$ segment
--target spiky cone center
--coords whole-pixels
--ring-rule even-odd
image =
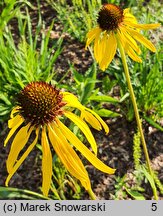
[[[113,4],[104,4],[100,11],[99,12],[97,21],[98,23],[100,28],[104,31],[112,31],[117,30],[121,22],[122,24],[123,20],[123,10],[119,7]]]
[[[22,115],[26,122],[37,127],[42,125],[42,126],[51,122],[55,120],[56,116],[61,115],[63,114],[63,110],[61,109],[65,104],[66,103],[62,101],[63,97],[59,90],[55,89],[57,88],[53,86],[52,85],[42,81],[38,81],[40,82],[33,82],[27,85],[18,95],[17,100],[19,108],[19,112],[21,116]]]

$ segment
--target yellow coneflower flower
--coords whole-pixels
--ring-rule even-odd
[[[39,81],[41,82],[33,82],[29,84],[18,94],[17,101],[17,106],[11,111],[11,118],[8,123],[10,130],[4,144],[6,145],[12,136],[16,134],[13,139],[7,161],[7,170],[9,174],[6,180],[6,185],[7,187],[11,178],[35,146],[38,140],[39,132],[41,136],[42,154],[42,190],[44,195],[47,196],[50,188],[52,175],[52,156],[49,143],[51,143],[56,153],[68,171],[79,180],[85,189],[89,191],[91,188],[90,180],[87,172],[79,157],[75,152],[72,146],[73,146],[83,154],[95,167],[103,172],[110,174],[112,174],[116,171],[106,165],[96,157],[97,149],[95,140],[86,122],[88,122],[94,128],[98,130],[104,129],[107,135],[109,131],[108,127],[104,121],[93,111],[83,106],[73,94],[66,92],[61,92],[49,83]],[[74,133],[61,122],[60,117],[64,116],[67,117],[79,127],[86,137],[91,146],[94,153],[93,153],[78,139]],[[32,137],[32,133],[35,136],[31,143],[27,148],[22,156],[19,156],[20,152]],[[77,108],[81,113],[80,117],[74,114],[70,109]]]
[[[145,46],[154,53],[156,50],[154,46],[150,41],[140,34],[140,30],[154,29],[160,26],[160,24],[138,24],[136,18],[129,12],[129,8],[123,10],[119,7],[113,4],[104,4],[99,12],[97,20],[98,26],[89,31],[87,35],[86,48],[88,47],[90,43],[94,40],[94,55],[96,60],[99,64],[100,68],[104,71],[108,66],[111,62],[116,52],[118,40],[121,43],[125,51],[134,61],[138,62],[142,62],[141,58],[137,55],[141,55],[141,51],[138,45],[137,46],[137,41]]]

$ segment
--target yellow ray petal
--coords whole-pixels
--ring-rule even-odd
[[[130,47],[134,50],[139,54],[141,54],[141,51],[136,42],[132,37],[130,34],[129,36],[129,34],[126,30],[126,28],[122,26],[121,29],[121,34],[123,34],[123,36]]]
[[[99,47],[98,52],[99,52],[98,57],[99,58],[95,60],[99,63],[100,66],[101,64],[101,60],[102,62],[103,58],[105,58],[106,45],[108,44],[106,44],[107,36],[108,38],[106,31],[105,33],[104,31],[103,36],[100,41],[99,43]],[[101,66],[100,67],[101,69]]]
[[[14,174],[17,170],[27,157],[29,154],[33,149],[37,142],[38,138],[38,134],[39,132],[37,128],[36,131],[36,136],[34,140],[31,144],[27,149],[23,155],[21,157],[16,163],[12,170],[9,174],[6,180],[5,184],[7,187],[10,180]]]
[[[14,108],[13,108],[10,115],[10,118],[13,118],[15,113],[19,112],[19,107],[18,106]]]
[[[52,129],[51,126],[48,126],[49,138],[54,149],[56,153],[64,165],[67,170],[74,176],[81,181],[81,182],[83,186],[87,190],[91,188],[90,183],[90,181],[86,170],[81,161],[75,152],[67,141],[63,136],[60,131],[54,124]]]
[[[86,110],[94,115],[96,118],[101,124],[104,129],[106,134],[110,133],[109,132],[109,127],[107,125],[102,119],[99,115],[92,110],[88,108],[85,107],[85,111]]]
[[[153,52],[157,51],[156,50],[155,46],[147,39],[142,35],[141,34],[134,30],[132,30],[128,28],[128,30],[134,39],[138,41],[146,47]]]
[[[137,62],[141,62],[140,63],[142,62],[141,58],[137,55],[136,54],[128,42],[124,36],[123,32],[118,31],[117,34],[117,40],[120,40],[120,42],[122,45],[125,51],[130,57],[132,59]]]
[[[10,151],[8,157],[6,164],[7,164],[7,169],[9,173],[12,172],[13,167],[21,150],[23,149],[28,140],[31,133],[33,129],[33,127],[30,128],[30,124],[29,124],[25,126],[20,129],[16,135],[12,143]]]
[[[129,13],[130,15],[129,10],[130,12],[130,8],[125,8],[123,11],[123,15],[125,15]]]
[[[97,59],[100,60],[100,48],[101,50],[100,46],[100,42],[101,38],[100,37],[101,31],[99,31],[96,35],[94,45],[94,56],[97,61]]]
[[[8,121],[8,127],[11,128],[12,128],[21,121],[23,122],[25,120],[21,117],[23,116],[20,116],[19,114],[15,116]]]
[[[52,175],[52,157],[49,144],[46,133],[45,127],[43,127],[42,132],[41,142],[42,148],[42,180],[43,178],[42,183],[42,190],[44,195],[47,196],[48,196],[48,194],[50,187]]]
[[[115,39],[114,33],[111,33],[108,37],[107,35],[106,42],[105,40],[106,46],[105,53],[103,54],[103,58],[101,62],[100,63],[100,68],[104,71],[108,66],[110,64],[114,57],[116,52],[117,44],[116,37]]]
[[[117,40],[119,40],[122,45],[125,50],[126,48],[126,41],[123,34],[120,30],[118,30],[116,36]]]
[[[130,14],[131,15],[126,15],[123,20],[123,24],[128,25],[127,23],[133,23],[137,24],[137,21],[135,17]]]
[[[64,156],[69,157],[70,161],[69,159],[70,163],[72,160],[75,165],[76,163],[76,166],[78,166],[79,173],[78,173],[81,177],[83,176],[82,172],[84,172],[87,176],[87,172],[85,168],[77,154],[76,155],[76,152],[74,156],[74,151],[70,144],[68,142],[66,138],[62,133],[60,129],[56,123],[54,122],[48,127],[50,127],[49,130],[51,130],[52,134],[53,143],[57,142],[55,141],[57,140],[59,144],[58,145],[59,149],[61,147],[64,153],[64,154],[61,155],[66,155]]]
[[[132,15],[129,11],[129,8],[127,8],[123,10],[123,13],[124,17],[123,21],[125,24],[125,21],[128,21],[133,23],[137,23],[137,21],[136,17]]]
[[[98,169],[102,171],[103,172],[110,174],[114,174],[115,170],[106,165],[101,161],[86,147],[72,132],[61,122],[57,119],[57,123],[63,134],[70,142],[73,145],[85,156],[89,162]]]
[[[10,121],[9,123],[10,127],[12,125],[13,126],[9,132],[4,142],[4,146],[6,146],[9,140],[18,128],[24,121],[25,120],[18,115],[19,117],[15,119],[14,117],[13,120],[14,118],[13,122],[11,118],[9,121]]]
[[[97,154],[97,145],[93,136],[88,126],[87,125],[81,118],[70,112],[67,111],[64,113],[66,117],[67,117],[75,123],[80,129],[82,131],[86,137],[91,146],[93,151],[94,151],[95,154]]]
[[[86,38],[87,36],[87,39],[85,49],[88,47],[91,42],[95,39],[96,35],[98,35],[101,31],[102,30],[98,27],[96,27],[94,28],[88,32]]]
[[[132,48],[130,46],[126,51],[126,52],[130,57],[132,59],[137,62],[142,63],[142,62],[141,58],[137,55],[136,54]]]
[[[80,109],[81,110],[85,109],[84,108],[83,105],[79,102],[76,96],[68,92],[63,92],[63,102],[64,100],[67,104],[64,106],[68,106]]]
[[[102,130],[102,127],[100,123],[97,119],[98,118],[96,118],[89,112],[85,110],[84,109],[81,113],[81,118],[85,119],[91,126],[97,130],[100,130],[98,131]]]
[[[153,24],[141,24],[130,22],[126,20],[125,23],[127,25],[133,28],[136,28],[144,30],[153,29],[160,27],[160,24],[159,23]]]
[[[76,96],[68,92],[63,92],[63,96],[64,100],[65,101],[67,102],[67,106],[78,108],[81,112],[86,110],[93,114],[100,123],[104,129],[107,134],[109,131],[109,129],[105,122],[102,120],[100,116],[90,109],[83,106],[78,100]],[[92,126],[93,127],[95,128],[97,126],[93,126],[93,123]],[[83,115],[85,112],[82,114]],[[88,115],[90,116],[89,113]]]

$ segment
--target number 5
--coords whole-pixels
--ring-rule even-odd
[[[152,203],[151,208],[152,211],[156,211],[157,209],[157,203]]]

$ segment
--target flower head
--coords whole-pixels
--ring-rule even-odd
[[[18,95],[17,100],[17,105],[11,112],[11,118],[8,123],[10,130],[4,144],[7,144],[11,137],[15,135],[13,139],[7,161],[7,170],[9,174],[6,180],[6,186],[11,178],[35,146],[38,140],[39,133],[41,137],[42,153],[42,188],[43,194],[47,196],[50,188],[52,175],[52,156],[50,148],[50,143],[61,161],[69,172],[78,179],[85,188],[87,190],[91,189],[91,186],[87,171],[72,146],[73,146],[78,150],[97,168],[103,172],[110,174],[114,174],[115,170],[107,166],[96,157],[97,147],[95,140],[86,122],[88,122],[93,127],[98,130],[104,129],[106,133],[110,132],[106,124],[95,112],[83,106],[73,94],[66,92],[62,92],[46,82],[32,82],[25,87]],[[94,153],[91,152],[77,137],[70,129],[65,126],[60,119],[60,117],[67,117],[79,127],[86,137],[91,146]],[[32,138],[31,134],[36,134],[30,145],[26,149],[23,155],[19,156],[21,151]],[[77,108],[81,113],[80,117],[76,115],[68,109]]]
[[[125,51],[134,61],[139,62],[143,62],[139,56],[142,52],[137,44],[137,41],[145,46],[154,53],[156,50],[153,44],[140,33],[140,30],[154,29],[160,26],[160,24],[138,24],[136,18],[129,12],[129,8],[123,10],[119,7],[113,4],[104,4],[99,12],[97,20],[98,26],[94,28],[88,32],[87,36],[86,49],[94,39],[94,55],[96,60],[99,64],[100,68],[104,71],[108,66],[111,62],[115,55],[118,41],[121,43]]]

